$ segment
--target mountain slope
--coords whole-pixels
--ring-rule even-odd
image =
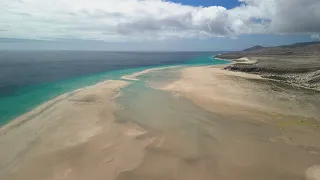
[[[254,51],[262,49],[266,48],[265,47],[258,45],[255,46],[244,50],[242,51]]]
[[[288,45],[274,47],[270,47],[256,46],[246,49],[242,51],[234,52],[218,55],[217,58],[228,59],[235,59],[243,57],[254,56],[259,56],[263,55],[264,56],[281,55],[286,56],[290,55],[305,56],[316,55],[320,55],[320,42],[302,42],[304,43],[299,43]]]

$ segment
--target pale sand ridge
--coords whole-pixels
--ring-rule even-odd
[[[130,75],[126,75],[121,77],[122,80],[126,80],[137,81],[139,80],[138,77],[144,74],[146,74],[153,71],[161,70],[171,68],[181,67],[179,66],[171,66],[169,67],[163,67],[157,68],[153,68],[138,72],[134,73]]]
[[[215,59],[229,61],[231,62],[231,64],[241,63],[242,64],[252,64],[257,63],[257,60],[251,59],[253,58],[244,57],[236,59],[229,60],[216,57],[213,58]]]

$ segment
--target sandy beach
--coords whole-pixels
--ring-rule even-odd
[[[0,179],[18,180],[23,179],[38,180],[79,180],[96,179],[139,180],[162,179],[192,180],[196,179],[243,180],[269,179],[278,180],[317,180],[320,161],[319,107],[318,94],[314,95],[279,84],[273,84],[257,75],[222,70],[223,66],[192,67],[173,70],[181,77],[163,86],[158,90],[159,86],[149,87],[149,91],[141,92],[141,97],[135,92],[131,93],[139,99],[128,100],[129,106],[122,107],[114,101],[116,97],[121,97],[120,89],[131,84],[123,80],[110,80],[60,96],[40,106],[34,110],[18,118],[2,128],[0,138]],[[156,71],[161,74],[163,67],[135,73],[124,77],[122,79],[138,80],[138,76]],[[157,85],[157,78],[147,80]],[[130,121],[135,117],[139,121]],[[135,89],[128,89],[129,93]]]
[[[212,170],[218,174],[210,176],[220,179],[311,179],[317,180],[320,178],[319,171],[320,157],[320,142],[316,139],[320,138],[319,127],[319,94],[307,96],[303,89],[294,90],[293,87],[271,82],[262,78],[258,75],[222,70],[223,66],[217,66],[213,67],[196,67],[186,68],[181,71],[180,79],[162,88],[162,90],[169,91],[177,96],[181,96],[189,99],[199,106],[209,111],[231,119],[226,126],[219,127],[225,131],[215,136],[219,142],[218,147],[214,148],[214,156],[219,156],[218,164],[219,170]],[[226,174],[221,173],[227,171]]]
[[[167,69],[180,67],[178,66],[172,66],[168,67],[164,67],[156,68],[152,68],[142,71],[134,73],[130,75],[126,75],[121,77],[122,80],[136,81],[140,80],[137,78],[142,75],[153,71],[162,70]]]
[[[247,114],[252,117],[249,113],[263,113],[270,117],[270,114],[277,114],[297,116],[314,118],[319,120],[319,113],[313,110],[317,107],[310,107],[310,109],[301,107],[297,99],[293,99],[293,92],[286,92],[284,88],[281,89],[281,83],[274,83],[274,86],[278,85],[278,87],[284,92],[279,92],[273,91],[271,85],[269,88],[267,84],[272,82],[257,75],[245,73],[223,70],[224,66],[213,66],[211,67],[195,67],[183,69],[181,73],[181,79],[162,88],[164,90],[180,93],[193,100],[204,108],[217,113],[237,114],[242,113]],[[210,103],[213,105],[206,105],[206,103]],[[285,87],[290,88],[290,85]]]
[[[320,0],[0,0],[0,180],[320,180]]]
[[[18,118],[3,128],[0,138],[1,149],[0,150],[0,179],[27,179],[57,179],[115,179],[118,173],[124,170],[131,169],[138,165],[143,155],[143,148],[150,143],[149,140],[136,140],[136,137],[146,132],[138,126],[133,124],[120,125],[114,122],[113,111],[117,108],[113,101],[118,94],[120,88],[128,85],[128,82],[122,81],[106,81],[96,85],[78,90],[74,92],[63,95],[42,105],[33,111]],[[126,152],[130,148],[130,153]]]

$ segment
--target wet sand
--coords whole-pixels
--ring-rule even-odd
[[[207,146],[211,146],[208,151],[210,155],[205,159],[211,163],[204,165],[204,169],[209,170],[202,179],[235,179],[239,180],[270,179],[320,179],[319,168],[314,166],[320,164],[320,133],[319,126],[320,116],[319,111],[320,96],[319,92],[300,89],[263,79],[259,76],[244,73],[221,70],[222,66],[218,67],[198,67],[186,68],[182,70],[180,79],[163,87],[162,90],[168,91],[179,97],[183,97],[189,99],[197,105],[215,114],[220,115],[220,118],[212,118],[213,126],[207,125],[206,129],[211,129],[211,141],[207,141]],[[317,177],[310,178],[310,172],[315,176]]]
[[[257,75],[249,74],[245,73],[222,70],[223,66],[216,66],[212,67],[198,67],[186,68],[181,71],[181,77],[180,79],[161,88],[161,89],[181,94],[186,97],[193,100],[197,104],[210,111],[224,115],[229,114],[239,115],[240,114],[247,114],[249,118],[255,118],[250,114],[255,113],[265,114],[269,116],[273,114],[297,116],[314,119],[320,121],[320,116],[318,102],[320,95],[318,91],[306,90],[306,89],[294,87],[280,83],[267,80]]]
[[[139,80],[138,77],[144,74],[149,73],[153,71],[155,71],[167,69],[181,67],[179,66],[172,66],[168,67],[164,67],[156,68],[152,68],[142,71],[134,73],[130,75],[126,75],[121,77],[122,81],[123,80],[138,81]]]
[[[0,142],[0,179],[17,180],[24,179],[29,180],[85,180],[89,179],[124,180],[210,180],[214,179],[221,180],[319,180],[320,152],[319,107],[320,95],[312,91],[306,91],[268,81],[256,75],[221,70],[222,66],[214,67],[197,67],[170,69],[170,73],[161,69],[146,70],[123,78],[136,81],[131,83],[124,81],[107,81],[63,95],[39,107],[35,110],[19,118],[1,129]],[[147,79],[138,80],[138,76],[149,72]],[[177,74],[179,78],[174,78],[172,74]],[[171,79],[166,84],[164,79]],[[124,88],[119,96],[120,88]]]
[[[105,179],[114,179],[121,171],[135,168],[140,162],[143,155],[144,147],[150,143],[149,139],[141,140],[135,138],[145,133],[145,130],[136,125],[130,123],[123,125],[114,122],[113,111],[117,108],[113,100],[119,93],[119,89],[128,85],[130,83],[123,81],[111,81],[103,82],[93,86],[84,88],[68,94],[63,95],[42,105],[33,111],[16,119],[11,123],[1,129],[0,142],[0,179],[13,180],[18,180],[22,179],[31,180],[45,180],[66,179],[70,180]]]

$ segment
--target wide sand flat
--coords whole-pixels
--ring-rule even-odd
[[[212,141],[208,141],[207,145],[213,144],[212,150],[208,150],[214,159],[207,158],[213,165],[208,166],[212,174],[205,179],[213,178],[230,180],[269,179],[312,179],[316,180],[320,179],[319,170],[320,159],[319,104],[319,93],[301,89],[295,89],[292,87],[265,80],[258,76],[244,73],[221,70],[222,66],[218,67],[196,67],[186,68],[182,70],[180,79],[163,87],[162,89],[183,97],[189,99],[199,106],[211,112],[227,117],[226,121],[213,118],[212,122],[218,123],[212,127],[207,125],[206,129],[211,129],[214,133]]]
[[[129,84],[124,81],[106,81],[96,85],[78,90],[72,93],[63,95],[42,105],[33,111],[16,119],[11,123],[1,129],[0,142],[1,146],[0,151],[0,179],[7,180],[43,180],[48,179],[52,180],[59,179],[77,180],[100,179],[114,179],[122,171],[134,168],[138,165],[143,156],[143,148],[151,142],[148,140],[136,140],[136,137],[146,132],[142,128],[132,124],[118,124],[114,122],[113,112],[116,108],[113,99],[119,92],[120,88]]]
[[[305,94],[293,94],[302,90],[299,89],[290,91],[295,87],[281,87],[281,83],[270,84],[271,82],[260,77],[261,76],[246,73],[223,70],[221,69],[225,66],[215,66],[211,67],[196,67],[186,68],[181,71],[181,78],[178,80],[161,88],[161,89],[179,93],[188,98],[193,100],[197,104],[208,110],[225,115],[245,115],[248,117],[254,118],[254,114],[259,113],[260,116],[264,114],[268,116],[278,114],[293,116],[298,116],[306,118],[312,118],[320,121],[320,113],[317,112],[317,99],[319,99],[319,94],[315,93],[318,96],[309,96],[313,99],[313,103],[307,101],[310,99],[304,99],[304,103],[302,106],[299,100],[299,95],[303,96]]]
[[[141,90],[140,95],[132,87],[130,96],[120,96],[134,99],[132,105],[113,113],[117,108],[114,99],[119,93],[120,88],[127,86],[130,82],[122,81],[107,81],[63,95],[42,105],[33,111],[18,118],[0,129],[0,179],[17,180],[101,180],[167,180],[171,179],[182,180],[216,180],[319,180],[320,149],[319,116],[319,94],[298,89],[267,81],[255,75],[221,70],[222,66],[215,67],[194,67],[182,69],[180,78],[160,89],[171,93],[155,90]],[[138,80],[138,76],[154,70],[161,74],[161,69],[154,69],[133,74],[122,79]],[[157,78],[151,78],[147,80],[157,85]],[[116,116],[119,123],[115,122]]]

